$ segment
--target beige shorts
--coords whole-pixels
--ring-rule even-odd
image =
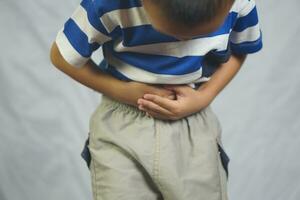
[[[229,158],[224,150],[221,139],[221,127],[217,117],[209,106],[194,114],[176,121],[159,120],[148,116],[136,107],[118,102],[103,95],[101,103],[91,116],[89,138],[86,144],[84,152],[89,154],[90,159],[83,155],[88,164],[91,174],[92,190],[94,200],[228,200],[227,187]]]

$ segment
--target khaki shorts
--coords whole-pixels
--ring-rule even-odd
[[[229,158],[224,150],[221,139],[221,127],[219,121],[210,106],[209,106],[194,114],[176,121],[159,120],[148,116],[136,107],[118,102],[103,95],[101,102],[91,117],[89,137],[81,156],[86,160],[91,173],[92,190],[94,200],[228,200],[227,187]]]

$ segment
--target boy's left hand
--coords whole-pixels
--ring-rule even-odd
[[[176,99],[172,100],[152,94],[145,94],[142,98],[138,99],[139,109],[145,111],[149,115],[155,118],[166,120],[176,120],[192,114],[199,111],[203,108],[209,105],[213,98],[206,92],[200,90],[196,90],[187,85],[166,85],[165,88],[175,91]]]

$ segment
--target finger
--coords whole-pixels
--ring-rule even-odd
[[[173,112],[176,108],[176,104],[174,100],[169,100],[171,99],[161,97],[157,95],[149,94],[145,94],[144,97],[145,99],[153,102],[159,106],[164,108],[173,113]]]
[[[141,104],[141,108],[144,108],[148,110],[154,111],[161,114],[166,115],[171,115],[169,116],[173,115],[173,113],[158,105],[150,101],[143,99],[139,99],[138,103]]]

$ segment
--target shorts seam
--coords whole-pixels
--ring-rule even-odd
[[[94,186],[95,197],[96,199],[95,200],[99,199],[98,198],[98,190],[97,179],[97,175],[95,174],[97,174],[95,165],[94,160],[92,160],[93,172],[94,170],[93,174]]]
[[[221,166],[220,159],[220,153],[218,149],[218,141],[217,139],[215,140],[216,148],[215,148],[217,151],[217,161],[218,175],[220,184],[221,200],[227,200],[225,199],[224,198],[225,194],[224,187],[223,182],[224,184],[224,178],[221,170],[223,170],[223,166]]]
[[[161,190],[161,194],[164,196],[165,196],[162,191],[163,191],[163,186],[160,181],[160,147],[160,132],[158,126],[158,120],[154,119],[155,125],[156,126],[155,131],[156,129],[155,136],[155,149],[154,153],[153,170],[153,178],[155,182],[156,182],[159,187],[157,187]],[[164,198],[165,200],[165,197]]]

